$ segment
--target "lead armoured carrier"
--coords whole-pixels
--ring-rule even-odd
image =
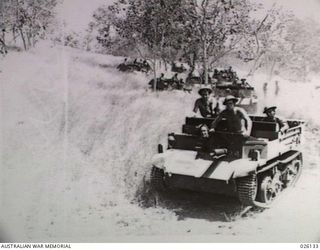
[[[171,133],[168,137],[168,148],[164,151],[163,146],[159,145],[159,152],[152,158],[151,184],[158,190],[167,191],[171,189],[184,189],[222,194],[237,197],[245,206],[269,207],[282,192],[293,185],[300,175],[303,163],[302,154],[300,150],[302,132],[304,122],[299,120],[288,120],[289,128],[285,133],[281,134],[277,123],[263,121],[263,116],[251,116],[253,124],[251,137],[245,139],[243,136],[225,131],[225,122],[220,122],[214,133],[207,138],[203,138],[200,134],[199,126],[205,124],[209,127],[212,122],[213,118],[203,118],[187,117],[181,133]]]

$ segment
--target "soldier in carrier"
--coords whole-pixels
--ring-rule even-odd
[[[198,159],[199,158],[210,160],[211,158],[209,154],[210,153],[211,145],[210,140],[209,129],[207,125],[203,124],[202,124],[199,129],[200,131],[200,139],[198,142],[197,146],[197,150],[198,150],[196,158]]]
[[[165,79],[164,78],[164,73],[162,73],[161,72],[160,77],[157,78],[158,81],[162,83],[162,81],[163,83]]]
[[[171,79],[173,83],[178,83],[179,81],[178,77],[178,73],[175,73]]]
[[[197,99],[194,106],[193,112],[196,113],[197,113],[199,109],[201,115],[206,118],[209,118],[214,116],[214,111],[212,98],[211,100],[210,95],[212,92],[213,91],[209,88],[201,88],[198,92],[201,97],[202,98]]]
[[[236,106],[237,101],[238,103],[238,98],[230,95],[225,98],[223,103],[226,107],[214,120],[211,125],[210,133],[212,133],[211,141],[215,148],[225,148],[229,150],[235,155],[240,153],[239,148],[245,141],[249,140],[253,140],[254,138],[250,136],[252,127],[252,122],[246,111],[242,108]],[[226,122],[223,128],[222,128],[225,133],[213,133],[223,119]]]
[[[289,127],[287,122],[280,118],[275,116],[276,112],[276,106],[273,106],[269,107],[265,107],[263,113],[267,114],[266,115],[266,116],[263,120],[263,121],[272,122],[276,122],[279,126],[281,134],[282,133],[284,133]]]
[[[147,61],[145,59],[142,64],[144,65],[142,66],[149,67],[149,65]]]
[[[227,128],[226,126],[227,132],[238,133],[244,136],[245,137],[249,137],[251,132],[252,126],[252,122],[246,111],[244,109],[235,106],[239,99],[231,95],[230,95],[225,98],[225,99],[223,103],[226,107],[217,117],[213,122],[211,126],[210,132],[214,132],[217,126],[222,119],[225,118],[227,123]]]

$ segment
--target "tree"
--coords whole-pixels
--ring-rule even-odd
[[[113,24],[120,37],[133,43],[140,56],[145,59],[149,60],[154,74],[154,82],[156,83],[157,72],[156,71],[156,64],[158,59],[166,59],[165,55],[169,50],[171,46],[171,42],[176,30],[177,23],[181,22],[179,9],[183,7],[182,0],[173,0],[169,1],[161,0],[130,0],[126,1],[120,0],[108,8],[114,13],[115,17]],[[156,88],[156,84],[154,84],[155,90]]]
[[[154,73],[154,78],[156,82],[156,64],[157,60],[172,61],[182,57],[191,67],[192,72],[195,68],[196,63],[201,63],[203,70],[204,82],[208,85],[208,72],[211,67],[218,64],[226,56],[237,53],[238,58],[251,63],[251,69],[249,74],[253,74],[261,66],[271,65],[271,73],[275,68],[276,64],[280,64],[280,51],[290,52],[286,49],[288,45],[284,40],[286,36],[286,28],[293,16],[288,13],[282,12],[280,8],[273,6],[262,19],[255,19],[253,13],[262,8],[262,5],[253,4],[246,0],[241,1],[229,0],[150,0],[119,0],[107,9],[98,9],[95,22],[99,32],[97,38],[102,45],[110,46],[112,34],[116,34],[118,40],[132,45],[142,58],[149,59]]]
[[[262,20],[254,25],[255,29],[253,30],[251,38],[239,53],[240,57],[247,62],[251,62],[251,66],[248,75],[252,75],[260,68],[265,68],[270,81],[275,71],[282,74],[282,76],[289,76],[298,79],[305,80],[309,72],[319,72],[320,66],[319,62],[320,56],[320,38],[319,34],[320,28],[320,24],[312,20],[301,20],[295,17],[290,13],[282,11],[279,7],[274,6],[267,13]]]
[[[20,37],[25,50],[35,45],[39,38],[44,38],[49,25],[51,24],[55,14],[54,10],[58,0],[49,0],[45,1],[39,0],[2,0],[0,7],[0,13],[1,19],[0,24],[3,32],[2,39],[5,44],[4,36],[10,32],[12,32],[12,38],[15,44],[17,37]]]
[[[251,22],[249,16],[250,12],[254,10],[254,6],[247,1],[230,1],[194,0],[186,0],[186,6],[188,6],[186,10],[188,21],[185,27],[189,41],[186,45],[193,49],[193,54],[201,60],[203,67],[205,84],[208,84],[208,68],[229,53],[235,50],[238,44],[244,39]]]
[[[260,20],[255,20],[253,21],[249,31],[249,36],[247,36],[246,43],[243,44],[243,49],[238,51],[238,56],[245,61],[252,63],[249,71],[248,76],[253,75],[257,70],[263,66],[270,67],[269,76],[272,77],[273,71],[275,68],[276,64],[280,62],[284,51],[288,52],[287,47],[288,44],[286,43],[285,39],[287,28],[293,20],[293,15],[289,12],[285,12],[274,4]]]
[[[288,49],[283,58],[280,65],[279,65],[281,69],[287,72],[296,79],[302,80],[306,80],[308,74],[313,72],[314,73],[319,73],[320,71],[320,24],[312,19],[300,20],[296,18],[291,24],[288,28],[285,38],[285,41],[289,44]]]
[[[109,10],[107,6],[101,6],[94,12],[93,17],[93,21],[89,23],[89,28],[88,32],[92,34],[94,33],[95,38],[100,46],[105,49],[108,50],[110,47],[112,43],[111,34],[110,34],[113,17],[113,13]]]

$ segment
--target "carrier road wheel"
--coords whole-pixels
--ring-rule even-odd
[[[276,197],[279,191],[277,186],[275,185],[274,184],[272,178],[269,176],[265,176],[262,180],[261,184],[260,185],[259,193],[258,194],[259,200],[267,205],[271,204],[272,202]]]
[[[255,174],[250,175],[245,177],[238,178],[236,182],[237,184],[237,188],[239,200],[245,205],[248,206],[255,206],[255,200],[257,193],[257,178]]]
[[[151,173],[151,183],[152,187],[159,191],[166,191],[168,189],[165,183],[164,178],[164,173],[163,169],[159,169],[159,168],[153,166]]]
[[[299,178],[301,174],[302,167],[302,163],[301,160],[295,160],[289,165],[287,170],[288,170],[286,178],[286,187],[293,185],[294,185]]]

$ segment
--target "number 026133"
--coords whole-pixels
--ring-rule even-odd
[[[300,244],[300,248],[305,249],[318,249],[319,248],[319,244],[315,243],[311,243],[313,244]]]

